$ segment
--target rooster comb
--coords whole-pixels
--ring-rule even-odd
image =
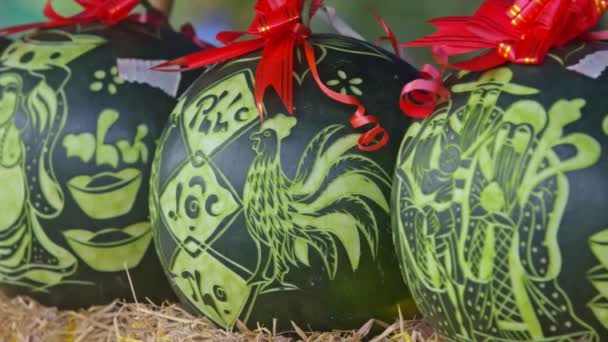
[[[279,113],[270,119],[265,120],[261,127],[261,131],[262,130],[270,129],[275,131],[280,141],[285,138],[291,134],[291,130],[297,123],[297,119],[294,117],[290,117],[284,114]]]

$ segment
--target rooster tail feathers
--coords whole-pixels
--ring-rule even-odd
[[[290,204],[294,226],[300,228],[290,231],[292,244],[289,249],[290,257],[300,263],[310,267],[310,251],[315,250],[322,259],[330,278],[334,278],[338,268],[337,251],[339,243],[343,246],[353,271],[357,270],[360,263],[362,247],[361,238],[365,239],[373,257],[377,257],[379,238],[378,215],[388,215],[390,208],[387,197],[391,187],[391,177],[374,160],[351,151],[356,148],[360,134],[337,135],[345,127],[341,125],[333,125],[327,127],[315,136],[304,151],[298,165],[295,176],[288,190],[293,200]]]
[[[380,207],[388,214],[391,210],[385,193],[372,178],[358,170],[353,170],[340,175],[331,181],[323,191],[312,201],[305,203],[293,203],[301,212],[309,214],[314,214],[331,208],[333,204],[343,198],[350,197],[355,197],[366,198]]]
[[[377,222],[373,211],[366,202],[359,198],[351,196],[342,198],[338,201],[334,202],[334,209],[327,211],[319,216],[314,217],[307,215],[299,215],[296,219],[298,224],[305,228],[306,234],[319,231],[329,233],[344,247],[351,266],[354,272],[358,267],[361,253],[361,236],[363,236],[374,258],[377,256],[379,240]],[[307,255],[299,250],[300,246],[296,246],[296,255]],[[306,264],[308,259],[303,258],[297,257]],[[349,212],[340,209],[345,207],[350,208]]]
[[[326,268],[330,279],[334,279],[337,272],[338,264],[337,247],[331,236],[329,234],[322,232],[318,232],[310,234],[311,247],[316,250],[321,257]]]
[[[344,245],[351,242],[345,238],[349,236],[342,236],[344,227],[353,223],[357,231],[364,237],[372,255],[375,258],[377,254],[379,242],[379,232],[377,220],[371,207],[363,199],[356,197],[346,197],[337,202],[335,207],[342,206],[346,206],[353,209],[348,211],[340,210],[334,210],[321,217],[326,217],[332,214],[337,213],[341,215],[347,215],[339,222],[332,222],[336,225],[328,228],[328,231],[335,235]],[[336,224],[342,222],[344,225]],[[361,248],[358,244],[357,249]]]
[[[326,180],[333,165],[344,155],[350,150],[357,147],[360,134],[348,134],[331,141],[333,142],[328,146],[328,141],[344,126],[334,125],[325,129],[314,138],[305,151],[300,161],[293,185],[290,188],[290,192],[295,196],[308,196],[314,194],[322,185]]]
[[[327,146],[331,138],[344,127],[339,125],[334,125],[326,128],[313,139],[304,152],[300,160],[294,179],[289,190],[295,200],[301,201],[320,196],[321,187],[325,184],[340,183],[339,179],[357,172],[368,179],[366,183],[376,183],[384,189],[391,189],[391,178],[382,167],[368,157],[354,153],[347,153],[358,145],[359,134],[348,134],[332,141],[331,145]],[[382,206],[388,213],[388,206],[381,205],[387,202],[382,195],[380,199],[370,198]]]
[[[309,253],[309,248],[313,248],[318,254],[320,256],[327,271],[330,279],[334,279],[337,272],[338,265],[337,246],[332,236],[328,232],[321,230],[300,230],[296,232],[296,236],[294,240],[294,255],[299,261],[307,266],[310,266]]]
[[[330,177],[338,177],[343,174],[350,172],[356,172],[367,176],[378,181],[382,185],[384,185],[389,192],[392,186],[391,177],[386,171],[375,162],[369,158],[358,154],[348,154],[339,158],[332,166],[329,173]],[[330,180],[326,178],[326,182]]]
[[[310,265],[309,256],[309,245],[310,241],[307,239],[299,237],[296,237],[294,244],[294,252],[297,259],[298,260],[303,264],[309,267],[312,265]]]
[[[344,127],[340,125],[331,125],[324,129],[311,140],[300,158],[294,180],[296,182],[302,181],[308,177],[312,171],[316,160],[318,160],[323,152],[328,140],[336,133]]]

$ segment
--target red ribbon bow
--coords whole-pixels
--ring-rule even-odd
[[[406,46],[442,46],[448,56],[463,54],[488,49],[494,49],[482,55],[453,65],[455,68],[473,71],[486,70],[510,62],[521,64],[541,64],[551,48],[561,46],[582,35],[595,26],[606,10],[606,0],[486,0],[471,17],[448,17],[435,19],[430,22],[438,28],[438,32],[406,44]]]
[[[312,76],[319,87],[327,96],[339,102],[358,107],[350,119],[351,126],[356,129],[366,126],[372,126],[359,139],[359,149],[366,151],[376,151],[388,143],[389,136],[387,131],[381,127],[376,116],[366,115],[366,109],[356,97],[335,92],[327,87],[321,80],[319,75],[313,46],[307,40],[311,34],[310,29],[302,23],[303,0],[260,0],[255,4],[256,16],[247,32],[219,32],[216,39],[227,46],[203,51],[161,64],[153,68],[158,71],[180,71],[189,70],[232,59],[262,49],[262,56],[256,70],[254,90],[256,106],[263,121],[263,97],[268,87],[274,88],[289,113],[293,115],[293,84],[294,54],[296,45],[302,45]],[[324,1],[314,0],[307,15],[310,20]],[[245,35],[257,36],[257,38],[236,42],[236,40]]]
[[[0,29],[0,37],[6,36],[34,29],[45,28],[53,28],[75,24],[85,24],[95,22],[100,22],[109,25],[113,25],[124,20],[129,20],[141,23],[160,24],[165,21],[165,17],[162,13],[158,12],[151,14],[144,13],[131,15],[131,13],[137,6],[141,0],[73,0],[83,8],[82,12],[70,17],[66,17],[58,14],[52,5],[52,0],[47,0],[44,10],[44,14],[50,21],[23,25]]]
[[[457,69],[473,71],[482,71],[511,62],[521,64],[541,64],[551,48],[562,46],[576,38],[591,40],[608,39],[608,32],[586,32],[595,26],[607,9],[606,0],[486,0],[471,17],[445,17],[429,21],[438,28],[438,32],[402,45],[409,47],[416,46],[432,46],[432,55],[444,69],[448,66]],[[441,83],[441,72],[426,64],[421,78],[406,85],[402,98],[402,110],[412,116],[417,115],[422,118],[431,114],[436,106],[447,99],[448,92]],[[493,49],[481,55],[452,65],[448,64],[449,57],[488,49]]]

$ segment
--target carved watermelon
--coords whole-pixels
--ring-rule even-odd
[[[289,328],[291,320],[304,327],[318,329],[356,328],[372,317],[393,321],[399,304],[405,314],[412,314],[413,308],[409,293],[402,285],[391,237],[389,207],[391,177],[399,142],[411,121],[399,111],[398,100],[402,86],[417,75],[416,70],[398,58],[370,44],[329,35],[312,37],[321,79],[330,89],[359,97],[370,113],[376,114],[395,140],[378,152],[362,152],[356,147],[361,131],[352,129],[348,121],[355,108],[334,101],[321,92],[314,80],[299,48],[295,57],[294,87],[295,115],[289,115],[274,91],[270,89],[263,100],[267,116],[261,123],[254,103],[253,82],[259,54],[253,54],[217,66],[196,81],[176,107],[163,133],[153,167],[151,204],[157,249],[163,265],[178,296],[191,310],[205,315],[222,327],[232,327],[239,319],[255,328],[257,321],[270,327],[273,318],[279,319],[279,327]]]
[[[33,296],[44,304],[70,308],[107,303],[117,298],[132,299],[126,269],[131,273],[137,295],[159,301],[173,296],[154,251],[147,200],[150,169],[156,142],[179,93],[187,86],[189,81],[176,79],[162,90],[141,78],[141,73],[131,71],[125,79],[118,75],[117,58],[130,58],[149,62],[170,59],[198,49],[194,44],[166,27],[160,28],[127,22],[114,27],[91,25],[36,32],[16,41],[4,50],[0,58],[0,195],[0,288],[8,293]]]
[[[608,45],[601,43],[576,43],[554,51],[542,66],[509,65],[480,73],[457,73],[446,82],[452,91],[452,100],[423,122],[412,125],[403,142],[398,159],[392,199],[394,238],[404,277],[421,311],[444,337],[457,341],[607,341],[608,337],[608,188],[608,76],[602,73],[608,62]],[[572,70],[585,70],[598,79],[585,76]]]

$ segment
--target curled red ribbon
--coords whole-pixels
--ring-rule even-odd
[[[443,86],[442,76],[448,66],[448,55],[439,47],[433,47],[432,54],[437,64],[442,67],[441,71],[437,70],[432,64],[425,64],[420,73],[421,78],[417,79],[406,84],[402,90],[399,102],[400,109],[406,115],[416,119],[422,119],[432,114],[436,106],[448,100],[449,98],[449,91]],[[384,41],[389,41],[396,55],[401,57],[402,54],[396,36],[387,23],[380,16],[375,15],[387,36],[380,37],[377,42]]]
[[[437,106],[449,100],[449,90],[443,85],[442,76],[447,68],[444,64],[441,72],[430,64],[425,64],[420,72],[421,78],[417,79],[406,84],[402,91],[400,99],[400,108],[402,112],[411,117],[418,119],[423,119],[432,114]]]
[[[322,83],[317,69],[314,49],[308,40],[311,34],[310,29],[302,23],[303,0],[258,0],[255,6],[256,16],[247,32],[235,32],[231,31],[218,33],[217,40],[225,44],[226,46],[203,51],[155,66],[153,70],[170,72],[189,70],[232,59],[262,49],[262,55],[255,74],[254,95],[258,111],[262,120],[264,115],[263,104],[263,96],[268,87],[274,88],[289,113],[293,115],[293,84],[294,54],[296,45],[301,45],[305,48],[306,59],[311,71],[312,76],[319,87],[326,95],[336,101],[358,107],[350,119],[351,126],[356,129],[370,127],[359,139],[358,148],[363,151],[375,151],[386,145],[389,139],[388,133],[379,123],[378,119],[374,116],[366,114],[366,110],[357,97],[334,92]],[[322,4],[323,0],[314,0],[307,14],[309,20]],[[236,42],[236,40],[245,35],[257,36],[257,38]]]
[[[607,9],[606,0],[486,0],[471,17],[447,17],[435,19],[430,22],[438,28],[438,32],[406,44],[406,46],[442,46],[448,56],[457,55],[491,49],[491,51],[471,59],[452,65],[456,68],[472,71],[481,71],[510,62],[521,64],[541,64],[551,48],[561,46],[582,35],[595,26]]]
[[[163,23],[166,18],[163,14],[159,12],[136,14],[130,14],[140,2],[140,0],[73,0],[83,8],[82,12],[73,16],[67,17],[58,14],[52,5],[52,0],[47,0],[43,13],[50,21],[37,23],[15,26],[3,29],[0,29],[0,37],[4,37],[9,35],[40,28],[53,28],[75,24],[85,24],[95,22],[100,22],[109,25],[114,25],[119,22],[125,20],[129,20],[141,23],[155,24],[159,25]]]

